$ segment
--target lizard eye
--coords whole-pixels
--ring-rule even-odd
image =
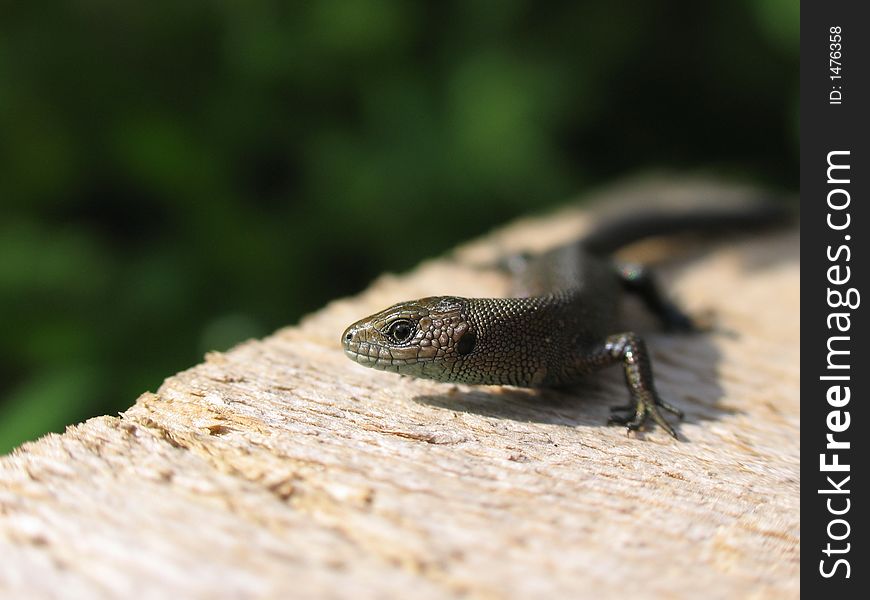
[[[414,333],[414,329],[410,321],[406,320],[397,320],[390,325],[386,332],[386,333],[394,342],[401,343],[408,341]]]

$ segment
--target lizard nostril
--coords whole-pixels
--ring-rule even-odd
[[[353,338],[353,334],[349,332],[345,335],[345,340],[347,341],[351,341]]]

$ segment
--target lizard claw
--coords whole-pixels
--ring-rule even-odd
[[[683,419],[683,412],[663,401],[656,396],[652,396],[652,400],[643,396],[638,398],[637,405],[617,406],[610,409],[615,412],[633,411],[623,415],[613,414],[608,420],[608,424],[624,425],[628,431],[636,431],[642,429],[650,418],[677,440],[679,439],[675,430],[661,414],[660,407],[674,414],[679,418]]]

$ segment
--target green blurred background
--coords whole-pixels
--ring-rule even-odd
[[[421,2],[373,0],[284,3],[276,0],[149,1],[69,0],[59,3],[2,3],[0,13],[0,451],[90,416],[124,410],[143,391],[156,389],[164,377],[198,362],[204,352],[268,333],[337,296],[355,293],[382,270],[401,270],[520,214],[563,201],[587,187],[647,168],[705,169],[785,189],[797,187],[798,2],[785,0],[569,2]]]

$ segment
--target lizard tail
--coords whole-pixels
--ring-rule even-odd
[[[787,223],[793,214],[786,206],[770,201],[763,201],[739,206],[709,207],[696,207],[685,209],[650,208],[640,209],[635,214],[605,220],[595,227],[594,231],[582,239],[581,244],[589,253],[600,256],[608,255],[623,247],[646,238],[689,232],[714,233],[729,231],[748,231],[768,228]]]

